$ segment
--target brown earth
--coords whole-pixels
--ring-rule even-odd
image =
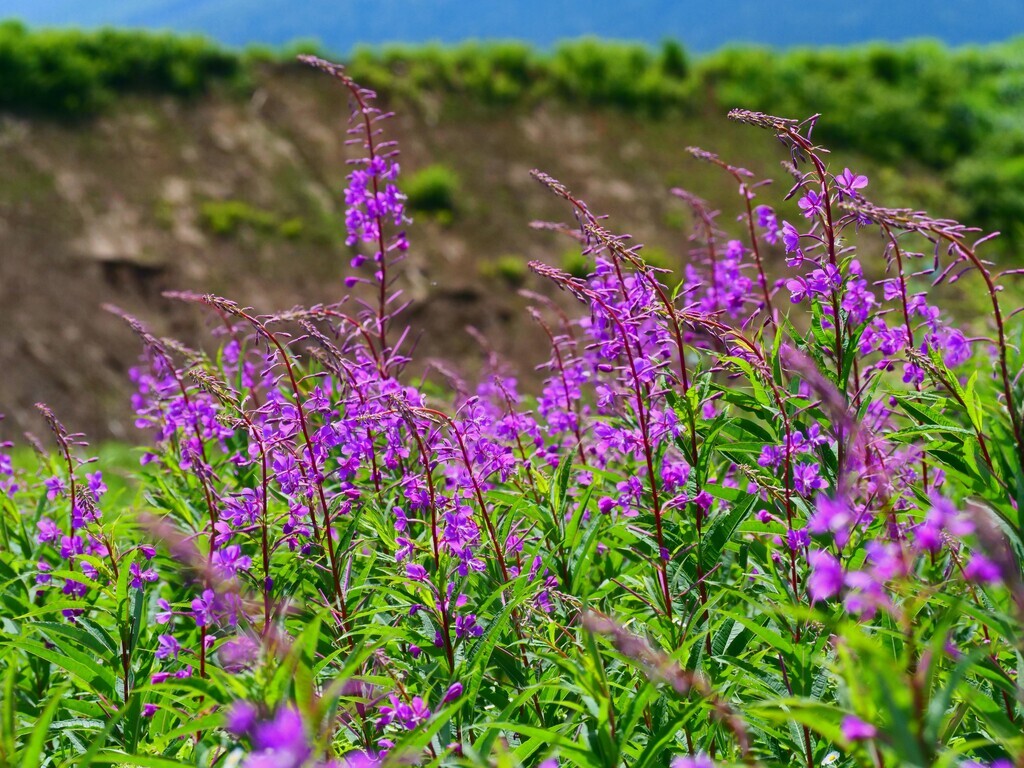
[[[340,196],[352,148],[344,145],[348,105],[344,89],[320,74],[285,65],[264,70],[251,93],[217,92],[192,103],[171,99],[124,99],[106,116],[77,126],[0,114],[0,412],[7,413],[6,433],[43,428],[31,405],[41,399],[52,406],[69,427],[99,439],[133,439],[127,372],[140,349],[130,330],[100,307],[110,301],[145,320],[158,332],[195,344],[208,336],[201,310],[162,299],[164,289],[219,293],[262,312],[340,298],[350,255],[343,243]],[[610,228],[631,232],[665,258],[681,259],[687,250],[685,209],[667,193],[670,186],[683,185],[727,211],[721,222],[728,227],[740,200],[722,173],[688,158],[683,147],[694,143],[776,178],[783,150],[771,137],[710,114],[652,120],[613,111],[579,110],[555,103],[499,110],[427,96],[414,102],[389,104],[398,114],[383,127],[401,146],[403,175],[440,162],[459,174],[462,193],[451,223],[420,215],[409,231],[412,246],[402,282],[414,305],[402,318],[412,327],[419,358],[443,357],[471,375],[482,355],[478,342],[464,329],[471,323],[525,372],[547,359],[546,345],[517,294],[518,282],[534,290],[549,290],[532,275],[503,274],[492,265],[503,255],[558,262],[572,242],[528,227],[532,219],[571,220],[568,208],[530,178],[529,169],[538,167],[563,180],[598,211],[611,213]],[[926,176],[886,171],[847,157],[845,163],[873,174],[872,190],[887,190],[889,202],[916,204],[942,193]],[[202,214],[207,201],[240,201],[281,221],[294,220],[291,230],[246,224],[218,236]],[[784,189],[766,195],[775,203]]]

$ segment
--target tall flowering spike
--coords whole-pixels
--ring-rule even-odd
[[[721,159],[718,155],[714,153],[695,146],[688,146],[685,151],[696,159],[718,166],[722,168],[732,175],[744,178],[753,178],[754,174],[747,169],[731,165]]]
[[[355,137],[349,142],[361,144],[365,156],[350,162],[357,167],[347,176],[348,185],[345,193],[347,240],[349,246],[364,244],[372,249],[370,260],[373,270],[372,283],[376,284],[376,300],[373,319],[386,374],[390,348],[387,339],[388,322],[398,309],[391,306],[397,294],[392,292],[393,276],[389,276],[389,269],[400,260],[409,247],[404,231],[398,230],[389,235],[385,230],[398,228],[408,223],[405,213],[405,197],[396,184],[400,169],[394,158],[398,153],[395,142],[381,140],[380,121],[390,117],[374,105],[376,93],[356,83],[341,66],[313,56],[302,55],[299,60],[328,74],[342,82],[352,96],[353,106],[349,134]],[[360,268],[367,262],[367,257],[359,252],[352,260],[352,268]]]
[[[774,116],[765,113],[741,109],[734,109],[729,111],[728,115],[730,119],[775,131],[781,134],[786,134],[798,130],[801,124],[798,120]]]
[[[1016,445],[1018,464],[1024,471],[1024,416],[1021,412],[1020,397],[1015,385],[1019,374],[1011,370],[1010,349],[1004,313],[999,297],[1002,286],[997,285],[999,275],[993,275],[988,262],[978,256],[978,248],[997,234],[977,236],[977,231],[953,220],[932,218],[924,212],[905,209],[890,209],[876,206],[860,198],[842,204],[859,220],[919,233],[935,245],[937,276],[933,279],[934,284],[956,279],[963,271],[972,270],[978,274],[983,282],[991,305],[992,317],[997,334],[996,345],[1004,405],[1008,412],[1011,428]],[[938,270],[939,249],[943,247],[951,262],[944,269]],[[908,381],[915,373],[912,369],[909,373]]]
[[[528,262],[528,268],[540,276],[549,279],[559,288],[567,291],[582,302],[588,302],[586,285],[583,281],[562,270],[539,261],[535,260]]]
[[[40,402],[35,404],[35,408],[43,417],[54,436],[63,454],[70,454],[76,436],[70,434],[63,424],[59,420],[54,413],[45,403]]]
[[[737,184],[744,202],[749,239],[749,247],[754,259],[757,275],[756,301],[760,303],[760,308],[773,318],[770,292],[763,265],[756,229],[757,224],[770,230],[766,235],[766,241],[774,242],[777,236],[777,226],[772,211],[765,206],[759,207],[756,218],[752,203],[756,188],[770,182],[750,183],[755,174],[748,170],[725,162],[715,154],[691,145],[686,151],[695,158],[719,167],[731,176]],[[753,285],[749,279],[739,273],[735,249],[727,249],[726,274],[720,276],[714,268],[711,280],[724,283],[725,293],[739,298],[726,302],[726,308],[736,314]],[[731,245],[739,241],[729,241]],[[742,257],[742,247],[738,256]]]

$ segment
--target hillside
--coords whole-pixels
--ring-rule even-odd
[[[216,80],[188,98],[128,89],[89,118],[63,119],[11,109],[0,117],[0,243],[0,323],[6,334],[0,349],[0,409],[13,418],[10,427],[39,429],[30,405],[41,398],[54,406],[67,422],[97,438],[132,435],[127,371],[140,351],[131,333],[100,307],[110,301],[150,321],[156,329],[195,343],[199,314],[160,297],[167,288],[217,292],[262,311],[340,298],[349,258],[343,242],[340,197],[350,151],[343,145],[348,103],[336,84],[293,63],[249,64],[244,81]],[[723,108],[710,100],[653,116],[647,108],[533,92],[496,104],[436,79],[433,89],[401,87],[416,74],[394,62],[382,99],[398,114],[384,128],[401,145],[404,182],[418,204],[403,284],[415,307],[406,314],[421,360],[454,358],[470,376],[484,353],[466,326],[477,326],[501,353],[518,358],[522,370],[545,359],[517,288],[540,288],[522,269],[527,258],[560,262],[573,243],[529,227],[531,220],[572,220],[568,211],[528,177],[534,166],[559,177],[588,200],[595,211],[611,213],[611,228],[633,233],[658,263],[678,266],[686,252],[687,214],[667,190],[684,185],[726,212],[721,223],[728,228],[739,199],[730,181],[698,166],[683,150],[690,143],[745,162],[759,176],[783,177],[778,164],[786,154],[769,139],[727,122]],[[928,207],[936,212],[959,214],[970,207],[928,163],[840,149],[833,162],[871,175],[873,197],[890,204]],[[781,185],[764,196],[777,203],[785,191]],[[374,61],[363,61],[363,71],[373,74]],[[823,130],[841,128],[824,117]]]
[[[333,52],[349,52],[358,44],[445,42],[450,43],[473,39],[519,39],[544,47],[566,38],[586,35],[657,43],[666,38],[677,38],[696,51],[711,51],[733,41],[775,46],[845,44],[867,41],[933,37],[952,44],[993,42],[1024,32],[1024,5],[1014,0],[945,0],[929,3],[924,14],[920,0],[862,0],[856,3],[807,3],[794,0],[725,0],[711,4],[670,0],[633,0],[627,3],[596,3],[579,0],[522,0],[500,3],[481,3],[468,0],[381,0],[371,3],[312,0],[298,4],[281,0],[99,0],[83,4],[74,0],[6,0],[4,12],[35,25],[86,26],[114,25],[204,33],[230,45],[281,45],[298,38],[317,39]]]

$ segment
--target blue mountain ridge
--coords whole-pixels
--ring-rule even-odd
[[[19,18],[32,26],[125,26],[201,33],[234,47],[252,44],[280,45],[298,39],[318,39],[327,49],[344,54],[358,44],[457,42],[469,39],[520,39],[544,48],[561,39],[588,35],[653,43],[672,37],[696,51],[708,51],[733,42],[783,47],[802,45],[839,45],[866,41],[934,37],[953,45],[993,42],[1024,34],[1024,0],[820,0],[816,4],[800,0],[675,0],[524,0],[501,2],[470,0],[93,0],[0,0],[0,18]]]

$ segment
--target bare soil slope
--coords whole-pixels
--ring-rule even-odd
[[[341,193],[353,148],[344,145],[348,105],[343,90],[326,77],[290,65],[263,70],[252,99],[221,91],[193,103],[169,99],[125,99],[109,116],[74,125],[0,115],[0,410],[9,416],[4,429],[41,429],[31,404],[46,400],[70,426],[96,439],[133,437],[127,370],[138,358],[139,347],[129,330],[100,307],[110,301],[148,321],[156,331],[195,344],[209,335],[199,310],[162,299],[164,289],[216,292],[262,312],[340,298],[350,256],[342,240]],[[524,371],[546,360],[546,347],[517,294],[519,280],[534,290],[547,290],[536,278],[494,269],[503,255],[559,261],[572,242],[528,227],[531,219],[569,219],[569,211],[528,176],[532,166],[549,171],[587,199],[595,211],[611,213],[611,228],[630,232],[671,260],[684,256],[686,215],[667,189],[683,184],[727,211],[721,222],[728,227],[740,199],[721,173],[689,159],[683,147],[696,143],[774,177],[784,153],[770,138],[712,115],[651,120],[612,111],[574,111],[562,104],[503,111],[434,100],[428,93],[415,103],[388,104],[398,112],[385,131],[400,142],[404,175],[438,162],[458,173],[462,190],[451,222],[420,215],[409,230],[412,246],[402,282],[415,305],[403,318],[413,328],[418,358],[443,357],[471,375],[482,352],[465,327],[474,324]],[[916,203],[934,187],[927,179],[890,172],[873,175],[873,189],[886,188],[889,202]],[[228,209],[243,211],[225,224],[216,217]],[[778,188],[768,196],[773,203],[786,191]]]

